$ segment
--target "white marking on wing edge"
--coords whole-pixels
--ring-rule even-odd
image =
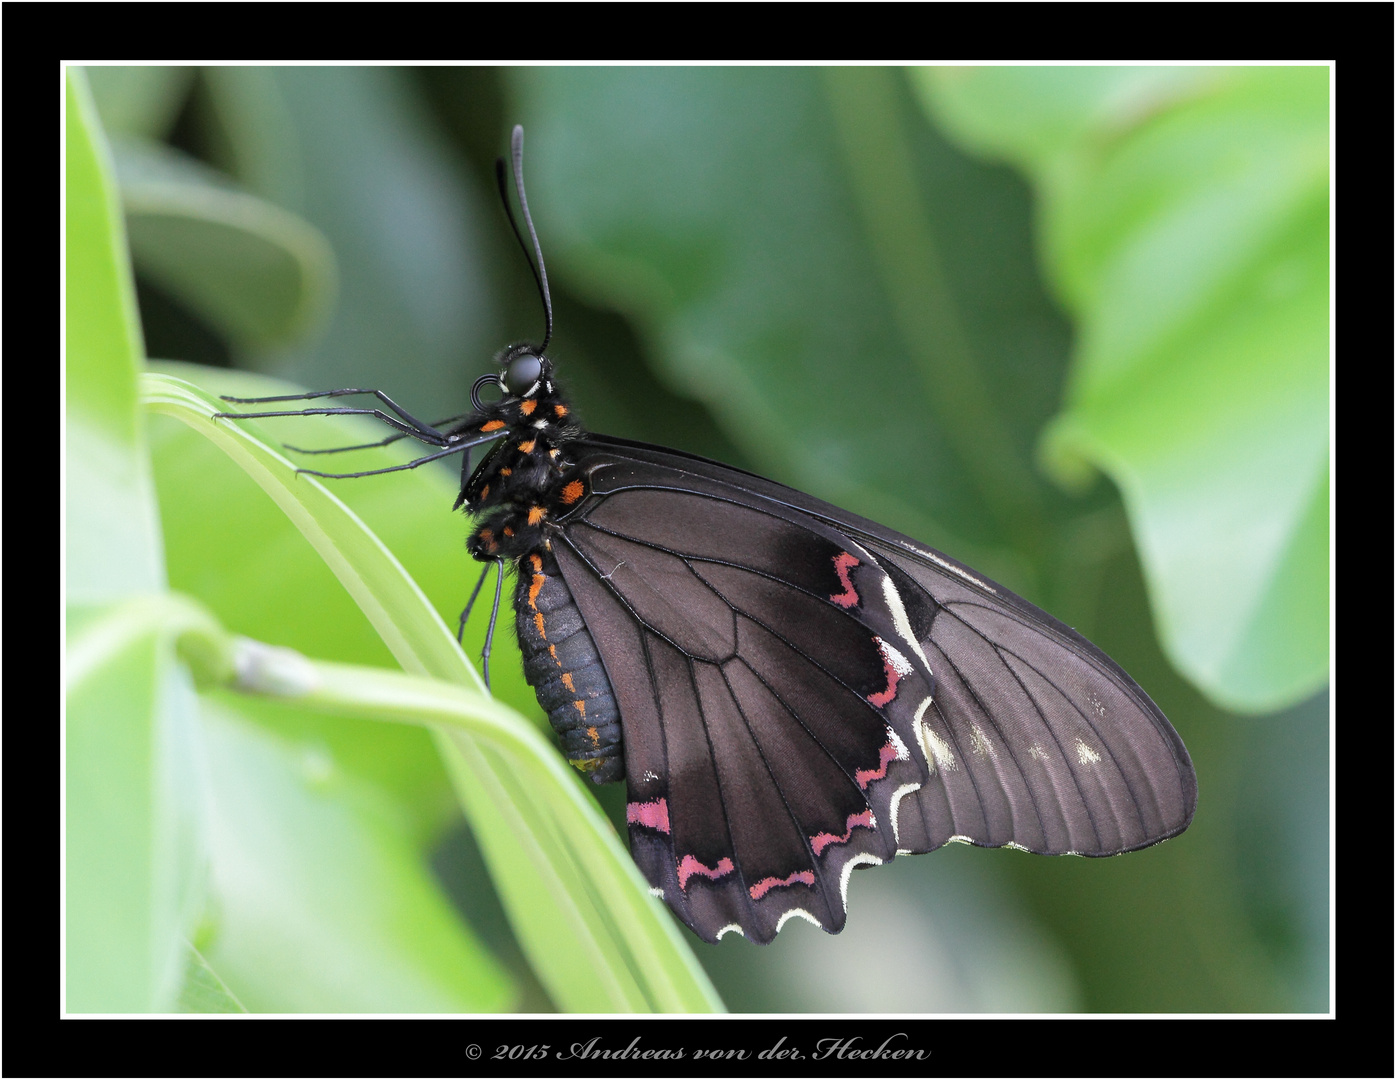
[[[1100,754],[1095,751],[1082,740],[1078,738],[1076,741],[1076,748],[1079,762],[1081,765],[1094,764],[1100,762],[1101,758]]]
[[[894,625],[898,633],[921,660],[927,671],[932,671],[931,666],[919,642],[914,635],[902,600],[890,576],[884,574],[883,583],[884,596],[892,616]]]
[[[841,894],[843,906],[846,912],[847,906],[847,891],[849,879],[852,872],[857,866],[865,864],[874,865],[881,865],[883,860],[869,853],[859,853],[852,858],[843,866],[841,874]]]
[[[950,563],[936,553],[930,550],[913,547],[909,549],[929,559],[946,570],[980,587],[992,594],[997,595],[997,591],[985,581],[976,577],[962,568]]]
[[[969,837],[964,835],[956,834],[948,838],[947,843],[956,843],[973,846],[974,841]]]
[[[894,857],[916,854],[909,849],[899,848],[894,852]]]
[[[911,674],[913,670],[911,665],[904,655],[897,650],[881,637],[874,636],[874,640],[878,646],[886,662],[898,676],[904,677]]]
[[[889,724],[886,728],[889,743],[893,746],[896,752],[896,760],[904,761],[910,759],[910,754],[905,744]]]
[[[1015,842],[1010,842],[1003,845],[1006,848],[1031,853],[1029,849]]]
[[[792,908],[783,913],[778,921],[775,933],[779,933],[787,921],[794,917],[798,917],[803,918],[822,930],[823,926],[811,913],[801,908]]]
[[[956,762],[953,752],[947,743],[936,735],[924,722],[924,714],[932,703],[932,697],[927,697],[918,708],[914,718],[913,727],[922,750],[924,760],[931,775],[935,775],[938,768],[950,771],[956,770]]]
[[[895,841],[899,842],[899,826],[898,821],[899,803],[904,796],[919,790],[922,786],[919,782],[901,786],[894,793],[891,799],[889,813]]]
[[[728,933],[735,932],[744,937],[744,932],[739,924],[729,924],[718,930],[716,936],[719,940]]]
[[[650,887],[649,890],[650,895],[662,900],[664,897],[664,892],[662,888],[658,887]]]
[[[972,725],[971,747],[974,752],[982,757],[986,755],[996,761],[997,754],[995,749],[985,733],[978,725]]]

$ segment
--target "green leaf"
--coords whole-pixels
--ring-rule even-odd
[[[66,522],[66,583],[69,599],[90,603],[164,587],[161,550],[134,384],[143,352],[120,212],[116,203],[109,154],[79,70],[69,68],[65,176],[65,404],[67,425]]]
[[[719,1005],[666,913],[648,895],[642,879],[575,776],[521,717],[513,718],[521,736],[537,740],[532,754],[500,756],[499,746],[483,745],[465,731],[453,730],[438,739],[521,943],[549,993],[562,1007],[592,1011],[709,1009]],[[212,420],[222,404],[167,376],[146,376],[146,400],[152,409],[173,416],[202,433],[232,457],[277,503],[317,549],[406,669],[477,688],[480,683],[441,619],[396,559],[345,505],[314,478],[297,475],[291,464],[257,437],[254,424]],[[383,708],[402,707],[402,698],[387,697]],[[567,834],[582,813],[582,833]]]
[[[196,704],[187,672],[174,662],[174,634],[205,617],[191,616],[188,604],[165,597],[162,551],[135,385],[142,347],[108,152],[80,69],[68,69],[65,105],[65,226],[66,616],[64,748],[66,1007],[75,1012],[164,1011],[178,990],[182,942],[199,905],[204,838],[196,782],[198,760]]]
[[[201,904],[205,839],[199,789],[197,705],[188,675],[175,660],[175,638],[181,634],[212,635],[219,633],[205,611],[176,598],[154,593],[104,605],[69,608],[65,664],[65,853],[66,1007],[73,1012],[166,1012],[178,989],[182,941]]]
[[[379,386],[389,370],[392,395],[410,411],[436,412],[443,400],[464,401],[473,377],[483,370],[502,339],[491,289],[498,263],[483,242],[482,208],[498,213],[491,188],[478,192],[418,101],[406,73],[383,67],[224,67],[202,71],[208,104],[205,129],[213,136],[219,163],[247,189],[303,215],[333,246],[339,266],[339,300],[320,337],[253,357],[253,365],[309,386]]]
[[[303,337],[326,317],[335,289],[335,259],[323,235],[295,214],[237,188],[230,179],[164,145],[127,137],[115,144],[117,170],[133,258],[140,271],[239,346],[264,347]]]
[[[217,1014],[226,1013],[244,1013],[248,1011],[227,986],[196,948],[190,945],[187,950],[187,959],[183,984],[177,1005],[177,1011],[183,1013]]]
[[[497,1012],[509,1010],[517,996],[510,979],[461,922],[430,875],[412,822],[385,792],[338,767],[330,749],[314,741],[293,741],[278,737],[242,713],[244,699],[221,693],[204,707],[211,806],[212,903],[200,950],[245,1008],[254,1012]]]
[[[1080,320],[1081,334],[1066,409],[1044,436],[1043,457],[1061,482],[1080,486],[1092,465],[1109,474],[1122,491],[1141,553],[1160,636],[1174,664],[1215,701],[1236,711],[1273,711],[1311,696],[1328,679],[1329,324],[1328,71],[1326,67],[1233,69],[959,69],[918,75],[929,109],[969,146],[1019,163],[1033,177],[1042,198],[1044,259],[1061,294]]]
[[[164,137],[173,124],[186,97],[195,72],[195,68],[164,65],[133,66],[101,65],[83,68],[104,129],[108,132],[156,138]]]

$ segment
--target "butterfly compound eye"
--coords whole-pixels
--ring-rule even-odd
[[[515,357],[510,361],[503,377],[503,381],[508,393],[514,396],[522,396],[538,382],[542,372],[542,363],[539,357],[526,353]]]

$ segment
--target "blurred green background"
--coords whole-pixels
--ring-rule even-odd
[[[853,876],[847,930],[833,938],[797,921],[766,949],[733,938],[694,949],[733,1012],[1325,1011],[1329,1008],[1328,69],[272,68],[88,68],[93,96],[113,145],[149,357],[206,366],[164,368],[220,392],[252,386],[247,371],[314,387],[381,387],[414,414],[435,419],[468,409],[470,385],[504,343],[541,335],[540,304],[494,194],[493,167],[514,122],[525,124],[527,188],[552,282],[557,328],[551,352],[585,422],[596,431],[677,447],[762,473],[896,528],[970,563],[1079,629],[1125,666],[1175,723],[1197,764],[1201,800],[1193,828],[1170,843],[1114,860],[1051,859],[957,847]],[[427,735],[211,695],[206,708],[213,882],[196,943],[250,1009],[315,1011],[552,1008],[519,951]],[[394,666],[341,587],[261,492],[190,431],[158,417],[149,427],[170,586],[206,602],[230,629],[322,658]],[[336,488],[389,543],[451,625],[474,580],[449,465]],[[537,716],[507,632],[492,664],[499,696]],[[383,921],[425,926],[411,947],[368,932],[354,898],[371,892]],[[274,430],[295,445],[335,446],[333,434],[311,420]],[[624,813],[619,788],[601,793],[613,821]]]

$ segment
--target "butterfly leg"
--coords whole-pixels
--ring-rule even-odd
[[[481,659],[486,688],[490,689],[489,661],[498,613],[502,598],[503,558],[498,558],[493,561],[493,567],[497,568],[496,593]],[[461,644],[465,624],[492,566],[487,562],[468,602],[459,619],[457,641]]]
[[[496,623],[502,595],[502,582],[504,570],[503,558],[495,559],[498,571],[496,586],[496,593],[482,656],[482,665],[486,690],[490,689],[489,666],[489,660]]]
[[[327,454],[382,447],[399,441],[410,436],[404,432],[400,432],[384,439],[374,442],[349,446],[326,448],[304,448],[287,444],[282,444],[285,448],[297,453],[308,454]],[[470,414],[461,414],[456,416],[448,417],[436,422],[432,426],[439,429],[444,425],[463,419]],[[465,458],[469,461],[469,453]]]
[[[429,462],[468,450],[472,446],[498,437],[497,433],[490,433],[459,445],[451,446],[401,465],[353,473],[337,474],[302,468],[296,470],[297,474],[304,474],[333,479],[356,478],[412,469]]]
[[[445,437],[432,425],[425,424],[400,407],[382,391],[373,389],[343,388],[333,390],[312,392],[296,395],[285,395],[255,398],[239,398],[225,395],[221,399],[238,404],[257,404],[287,401],[313,400],[318,398],[363,395],[374,395],[402,422],[395,421],[380,410],[374,409],[313,409],[240,415],[262,417],[286,415],[312,415],[346,413],[371,414],[410,435],[441,446]],[[239,414],[216,414],[222,416],[235,416]]]
[[[490,564],[486,563],[469,600],[459,618],[457,639],[459,644],[463,642],[463,630],[475,602],[480,592],[484,582],[491,568]]]

